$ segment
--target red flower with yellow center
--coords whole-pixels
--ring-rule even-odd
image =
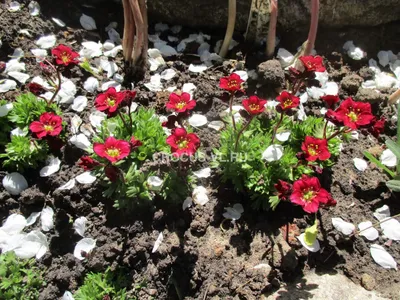
[[[166,141],[171,147],[171,151],[175,157],[179,157],[185,155],[191,156],[196,152],[200,145],[200,140],[197,135],[193,133],[189,133],[183,128],[176,128],[172,130],[172,135],[169,136]]]
[[[240,76],[235,73],[232,73],[230,76],[226,77],[222,77],[220,80],[220,88],[230,92],[234,92],[242,90],[242,83],[244,83],[244,80],[241,79]]]
[[[44,113],[40,116],[39,121],[35,121],[30,124],[30,130],[40,139],[44,138],[46,136],[56,136],[60,134],[62,130],[62,118],[59,116],[52,113],[48,112]]]
[[[335,116],[338,121],[343,122],[344,126],[346,126],[354,130],[358,129],[359,127],[371,124],[375,118],[372,114],[371,110],[371,106],[369,103],[359,102],[355,101],[350,97],[343,101],[339,107],[335,112]]]
[[[112,163],[116,162],[126,157],[130,154],[131,148],[129,142],[122,140],[118,140],[113,137],[108,137],[105,141],[104,143],[94,143],[93,148],[94,152],[99,156],[108,160]]]
[[[328,149],[328,144],[326,139],[320,139],[309,136],[306,136],[305,140],[300,148],[304,151],[305,155],[304,155],[306,160],[308,161],[312,161],[321,160],[321,161],[329,159],[331,155]]]
[[[117,92],[115,88],[113,87],[109,87],[105,93],[100,94],[96,97],[95,104],[96,108],[100,111],[103,111],[107,113],[107,114],[111,114],[115,112],[118,108],[120,104],[125,98],[125,94],[121,92]]]
[[[183,92],[182,94],[172,93],[171,93],[169,97],[169,101],[166,105],[166,109],[172,110],[179,113],[192,110],[196,105],[196,101],[195,100],[191,100],[191,95],[188,93]]]
[[[97,160],[94,159],[89,156],[82,156],[78,164],[81,167],[86,171],[89,171],[93,169],[100,164]]]
[[[248,99],[243,100],[242,105],[243,103],[243,106],[249,114],[253,115],[257,115],[262,113],[265,109],[265,104],[268,102],[265,100],[261,99],[256,96],[250,96],[250,98]]]
[[[327,103],[328,107],[332,107],[337,103],[341,100],[340,99],[338,95],[324,95],[326,96],[322,96],[321,99]]]
[[[77,52],[75,52],[69,47],[65,45],[61,44],[54,49],[53,48],[51,52],[55,59],[57,65],[62,65],[67,66],[71,64],[77,64],[80,62],[76,59],[80,56]]]
[[[283,111],[287,111],[293,108],[295,108],[299,106],[300,102],[300,98],[295,96],[292,94],[286,91],[283,91],[276,99],[280,104],[276,107],[280,110]]]
[[[323,58],[320,56],[301,56],[299,59],[303,64],[307,72],[324,72],[326,69],[323,64]]]
[[[322,204],[330,204],[334,202],[329,192],[322,188],[319,181],[317,177],[309,177],[304,174],[302,178],[294,182],[293,187],[293,191],[290,197],[290,201],[295,204],[302,206],[304,211],[310,213],[316,213],[321,203]]]

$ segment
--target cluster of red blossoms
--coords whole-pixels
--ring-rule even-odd
[[[48,136],[53,136],[51,137],[57,136],[61,133],[62,129],[62,118],[59,116],[55,114],[47,112],[45,112],[40,116],[39,121],[33,121],[30,125],[30,127],[29,127],[31,131],[38,139],[42,139]]]
[[[77,59],[78,59],[80,55],[69,47],[65,45],[61,44],[60,45],[52,49],[51,52],[55,59],[56,64],[58,65],[62,65],[67,66],[80,63]]]

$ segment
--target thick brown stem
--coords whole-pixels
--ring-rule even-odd
[[[147,9],[146,0],[139,0],[139,4],[143,21],[144,24],[142,25],[144,26],[143,37],[144,42],[142,47],[141,60],[142,63],[145,67],[147,64],[147,60],[148,40],[148,22]]]
[[[221,57],[225,57],[229,49],[229,46],[231,42],[235,26],[236,16],[236,0],[228,0],[229,2],[228,22],[225,37],[219,54]]]
[[[278,14],[278,1],[276,0],[270,0],[270,18],[268,35],[267,40],[267,50],[266,48],[267,53],[267,57],[272,57],[274,53],[275,49],[276,30]]]
[[[400,99],[400,89],[398,89],[398,90],[391,95],[390,94],[389,100],[389,104],[395,104],[396,101]]]
[[[314,47],[315,42],[317,33],[318,26],[319,12],[319,0],[311,0],[311,21],[309,33],[308,38],[304,52],[304,56],[310,55]]]
[[[135,24],[133,18],[133,12],[129,0],[123,0],[124,20],[124,29],[122,45],[123,47],[123,52],[125,61],[129,62],[131,60],[133,49],[134,44],[135,28]]]
[[[145,30],[143,17],[140,8],[138,0],[130,0],[131,5],[133,13],[133,16],[136,27],[136,39],[134,42],[134,47],[132,55],[132,62],[135,66],[136,65],[142,55],[143,48],[144,42],[144,32]]]

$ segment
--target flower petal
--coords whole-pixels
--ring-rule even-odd
[[[83,238],[77,243],[74,249],[74,256],[80,260],[84,260],[86,255],[85,254],[90,254],[92,250],[96,247],[96,240],[95,240],[91,238]],[[84,256],[81,255],[85,252]]]
[[[386,269],[390,269],[392,268],[397,270],[397,264],[393,257],[381,246],[376,244],[372,244],[370,248],[370,253],[375,262],[381,266]]]
[[[353,233],[355,229],[355,226],[351,223],[347,222],[340,218],[332,218],[332,223],[336,230],[340,231],[341,232],[345,235],[349,235]]]

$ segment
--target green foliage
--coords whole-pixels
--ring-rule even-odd
[[[181,175],[175,170],[171,169],[169,173],[165,173],[163,187],[161,191],[161,196],[165,199],[170,199],[173,203],[178,203],[187,198],[190,192],[194,187],[196,180],[193,176]]]
[[[311,166],[326,167],[332,165],[334,161],[330,160],[305,164],[301,163],[296,156],[297,152],[301,152],[301,145],[307,135],[318,137],[322,138],[324,130],[324,119],[310,116],[304,121],[295,123],[291,117],[285,116],[278,132],[285,131],[290,131],[291,133],[289,140],[283,143],[275,139],[274,144],[280,144],[284,147],[283,156],[278,161],[268,162],[262,159],[262,153],[272,144],[272,139],[273,131],[279,119],[254,118],[249,127],[240,138],[237,151],[234,151],[237,134],[234,130],[232,126],[228,126],[221,134],[220,145],[220,149],[213,149],[216,159],[212,165],[214,167],[220,167],[222,170],[222,180],[232,182],[236,190],[249,193],[253,207],[261,209],[275,208],[279,203],[279,199],[274,195],[275,191],[274,185],[279,179],[292,182],[300,178],[303,174],[312,175],[314,171]],[[332,155],[331,160],[339,153],[339,146],[340,142],[336,137],[329,141],[328,147]],[[237,125],[237,132],[241,129],[243,125],[240,121]],[[328,136],[331,129],[327,129]],[[229,122],[229,118],[225,121]]]
[[[7,116],[2,116],[4,117],[0,117],[0,149],[2,148],[1,146],[5,145],[7,142],[9,135],[9,133],[11,129]],[[7,104],[8,102],[4,100],[0,100],[0,106]]]
[[[0,299],[7,300],[28,300],[39,299],[39,290],[44,284],[40,270],[34,266],[35,262],[34,260],[19,260],[12,251],[4,254],[0,255]]]
[[[138,298],[134,297],[135,298],[128,297],[126,292],[127,284],[125,276],[120,272],[113,273],[109,268],[103,273],[91,273],[87,274],[85,278],[84,283],[78,290],[74,295],[74,300],[103,300],[105,296],[109,296],[110,299],[127,300],[135,300]]]

